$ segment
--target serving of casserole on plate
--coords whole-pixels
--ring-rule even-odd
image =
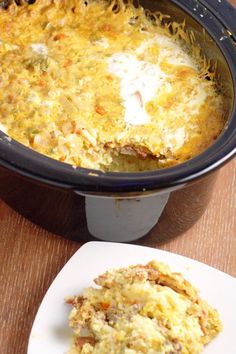
[[[197,292],[190,283],[186,281],[180,273],[172,273],[166,264],[153,261],[145,265],[140,264],[108,271],[96,278],[95,282],[100,288],[87,288],[81,295],[66,299],[68,303],[72,304],[73,308],[69,317],[69,322],[75,333],[72,346],[68,354],[94,353],[101,354],[107,353],[112,354],[163,354],[199,354],[208,343],[221,331],[222,327],[217,311],[200,298]]]
[[[236,314],[234,303],[236,295],[236,282],[234,278],[217,270],[193,260],[171,253],[151,248],[124,244],[99,242],[89,242],[79,249],[58,275],[46,294],[41,304],[34,322],[29,341],[28,354],[49,354],[53,353],[64,354],[69,351],[73,332],[69,330],[68,319],[70,314],[71,325],[78,331],[76,335],[78,345],[72,349],[72,353],[92,353],[91,348],[95,342],[91,333],[93,329],[100,346],[113,337],[115,353],[163,353],[167,354],[169,349],[174,353],[200,353],[204,344],[210,341],[221,329],[218,315],[214,308],[218,311],[223,327],[222,331],[204,348],[203,353],[208,354],[236,353],[236,347],[235,338]],[[119,343],[128,339],[132,340],[127,351],[117,350],[115,339]],[[162,347],[159,351],[150,349],[150,342],[158,348],[162,341],[170,347]],[[110,346],[107,350],[99,351],[99,347],[93,353],[112,353]],[[95,291],[93,280],[97,278],[100,286]],[[140,347],[140,351],[129,351],[134,344]],[[130,306],[125,306],[124,300],[130,299]],[[172,273],[163,263],[167,263],[175,273]],[[111,269],[126,268],[122,270],[106,272]],[[200,291],[201,300],[194,287],[191,283]],[[186,342],[190,347],[190,352],[186,348]],[[83,351],[80,344],[86,344]],[[162,321],[157,321],[158,316],[162,317]],[[74,307],[71,314],[71,302]],[[68,296],[76,297],[68,300]],[[70,304],[64,302],[65,297]],[[79,325],[83,326],[83,334]],[[129,267],[133,264],[139,267]],[[110,330],[110,337],[106,334]],[[184,342],[180,343],[181,336]],[[159,261],[150,263],[151,260]],[[195,341],[196,345],[191,347]],[[98,276],[105,273],[105,276]],[[174,349],[170,349],[171,344]]]
[[[152,170],[175,165],[190,159],[208,148],[220,134],[224,126],[225,118],[224,98],[218,90],[214,77],[214,68],[202,57],[194,39],[194,32],[185,33],[184,25],[173,23],[164,26],[165,15],[158,13],[153,14],[141,7],[134,7],[131,1],[84,1],[40,0],[29,6],[12,4],[7,10],[0,10],[0,129],[6,132],[10,137],[43,154],[71,165],[108,171],[135,171]]]

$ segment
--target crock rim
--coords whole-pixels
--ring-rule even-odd
[[[230,70],[234,87],[234,99],[233,108],[227,125],[214,144],[201,154],[186,162],[173,167],[153,171],[132,173],[110,172],[103,172],[79,167],[75,168],[68,164],[57,161],[47,157],[31,149],[24,146],[6,135],[0,131],[0,164],[8,169],[26,177],[54,186],[85,192],[110,192],[114,193],[125,192],[135,192],[156,190],[175,186],[191,182],[208,174],[214,171],[222,166],[236,155],[236,63],[233,61],[236,56],[236,44],[230,36],[221,41],[219,36],[222,35],[222,26],[228,23],[226,18],[224,24],[209,10],[206,12],[205,6],[198,2],[198,6],[199,12],[194,12],[193,7],[197,0],[170,0],[176,5],[180,7],[199,23],[203,26],[215,41],[224,56]],[[227,1],[222,0],[222,11],[224,11],[224,6],[228,6]],[[204,17],[198,15],[204,9]],[[236,14],[236,9],[232,8]]]

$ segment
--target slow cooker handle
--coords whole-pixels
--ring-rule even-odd
[[[235,42],[236,40],[236,8],[232,5],[226,0],[199,0],[199,2],[209,9],[212,13],[218,17],[226,29],[231,33],[234,40]]]
[[[85,196],[85,208],[87,224],[88,229],[91,235],[103,241],[122,242],[129,242],[134,241],[146,235],[157,223],[168,202],[170,194],[169,192],[165,192],[147,195],[141,195],[127,198],[121,197],[90,195],[78,192],[75,193]]]

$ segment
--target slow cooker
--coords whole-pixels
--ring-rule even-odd
[[[135,240],[147,234],[153,227],[157,228],[157,236],[162,239],[176,236],[184,232],[194,224],[204,212],[210,200],[217,174],[220,168],[230,160],[236,152],[236,9],[225,0],[141,0],[140,5],[153,11],[159,11],[170,16],[165,21],[185,22],[187,30],[194,31],[195,36],[206,58],[217,62],[217,79],[227,98],[228,106],[228,118],[224,130],[214,144],[204,152],[191,160],[174,167],[149,172],[135,173],[109,173],[81,168],[73,168],[69,165],[48,158],[16,142],[0,131],[0,197],[16,210],[35,223],[57,234],[79,240],[85,240],[90,236],[109,241],[127,242]],[[9,1],[1,1],[2,7],[7,7]]]

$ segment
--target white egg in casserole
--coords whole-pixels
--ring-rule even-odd
[[[72,165],[106,171],[136,171],[153,170],[176,165],[192,158],[208,148],[220,134],[225,124],[224,97],[218,92],[214,76],[194,45],[190,45],[182,39],[188,37],[181,26],[175,24],[177,35],[172,35],[168,27],[161,24],[161,15],[148,16],[142,7],[134,7],[130,1],[125,4],[120,0],[108,1],[80,1],[40,0],[29,6],[12,4],[7,10],[0,9],[0,129],[8,133],[10,137],[47,156]]]
[[[124,103],[125,111],[124,119],[127,124],[136,125],[150,124],[150,117],[145,108],[146,104],[153,99],[158,91],[162,86],[164,84],[166,75],[161,69],[158,64],[153,64],[146,61],[138,60],[135,55],[127,53],[120,53],[112,55],[108,60],[110,72],[120,78],[120,93]]]

